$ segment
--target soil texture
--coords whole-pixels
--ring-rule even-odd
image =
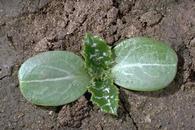
[[[0,0],[0,128],[4,130],[71,130],[83,129],[84,130],[195,130],[195,0],[94,0],[89,2],[89,0],[26,0]],[[178,72],[174,81],[166,88],[157,92],[136,92],[120,88],[120,105],[118,113],[118,117],[103,113],[95,106],[89,100],[90,95],[87,93],[77,101],[67,105],[54,108],[46,108],[33,105],[25,100],[21,94],[18,85],[17,73],[20,66],[25,60],[32,56],[44,51],[61,50],[72,51],[79,55],[81,50],[83,37],[86,32],[90,32],[107,40],[109,45],[113,46],[123,39],[138,36],[145,36],[164,41],[176,51],[179,59]]]

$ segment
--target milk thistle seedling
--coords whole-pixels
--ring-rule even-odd
[[[167,86],[174,78],[176,74],[178,61],[176,53],[164,43],[149,38],[139,37],[127,39],[119,43],[111,51],[111,47],[107,45],[106,41],[90,34],[85,35],[82,53],[84,60],[80,57],[71,52],[65,51],[53,51],[41,53],[25,61],[20,68],[18,76],[19,77],[20,89],[24,97],[29,101],[35,104],[45,106],[57,106],[69,103],[74,101],[84,94],[87,90],[92,93],[91,100],[94,104],[98,105],[103,112],[109,113],[117,115],[117,111],[119,99],[119,92],[116,85],[132,90],[141,91],[152,91],[161,89]]]

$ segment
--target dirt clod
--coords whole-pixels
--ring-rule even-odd
[[[88,101],[84,98],[86,97],[82,97],[77,101],[76,102],[76,103],[72,105],[73,106],[67,105],[63,106],[58,115],[58,122],[60,126],[76,127],[80,127],[83,119],[87,117],[89,114],[90,109],[88,103]]]
[[[159,23],[163,16],[161,16],[163,15],[158,12],[154,10],[152,10],[151,11],[144,13],[140,18],[140,20],[143,24],[147,24],[144,26],[154,26],[154,25]]]

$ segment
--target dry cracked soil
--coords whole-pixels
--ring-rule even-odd
[[[0,129],[5,130],[75,130],[81,129],[86,130],[195,130],[195,46],[195,0],[33,0],[16,0],[0,0]],[[87,93],[77,101],[67,105],[54,108],[50,107],[48,108],[36,106],[26,101],[19,91],[17,75],[18,69],[23,62],[30,57],[41,52],[56,50],[65,50],[74,52],[79,55],[80,53],[83,37],[86,32],[90,32],[94,34],[102,37],[108,41],[109,45],[113,46],[123,39],[136,36],[147,36],[164,41],[172,47],[176,52],[179,59],[178,72],[174,81],[166,88],[157,92],[139,92],[131,91],[120,88],[120,105],[117,117],[102,113],[100,110],[89,101],[90,94]]]

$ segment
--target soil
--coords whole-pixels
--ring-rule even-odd
[[[0,128],[4,130],[62,130],[76,129],[93,130],[125,130],[129,129],[136,130],[195,130],[195,48],[195,0],[100,0],[95,0],[91,1],[85,0],[34,0],[34,3],[30,0],[23,1],[21,0],[16,1],[12,0],[1,0],[0,3]],[[87,31],[100,36],[107,40],[109,44],[113,46],[123,39],[136,36],[147,36],[164,41],[168,44],[175,50],[179,57],[178,72],[174,81],[166,88],[157,92],[139,92],[131,91],[120,88],[120,104],[118,117],[103,113],[89,101],[90,95],[87,93],[77,101],[67,105],[54,108],[48,108],[36,106],[26,101],[19,91],[18,85],[17,72],[19,67],[25,60],[34,55],[43,51],[62,50],[72,51],[79,55],[82,45],[82,39]]]

